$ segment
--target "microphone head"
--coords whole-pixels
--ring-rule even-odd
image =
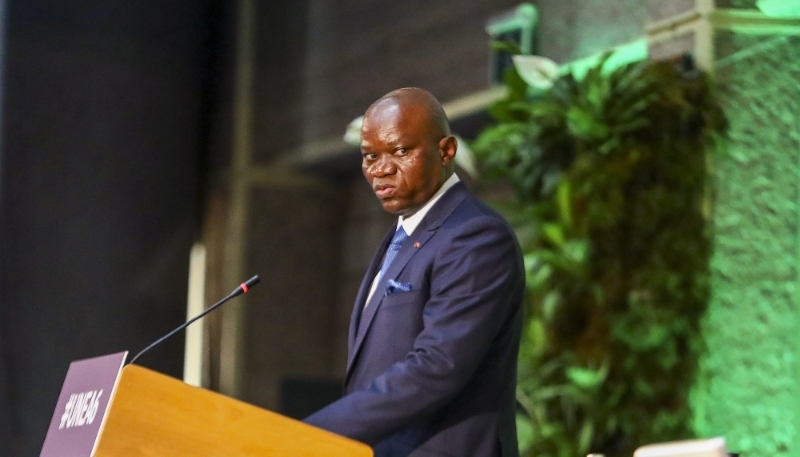
[[[241,283],[231,294],[234,296],[249,292],[250,288],[256,284],[260,281],[259,275],[255,275],[249,279],[245,282]]]
[[[259,283],[260,279],[258,275],[254,275],[243,284],[249,288],[250,288],[256,284]]]

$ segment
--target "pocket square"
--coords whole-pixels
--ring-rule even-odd
[[[408,292],[412,290],[411,284],[398,282],[390,278],[387,283],[385,295],[390,295],[396,292]]]

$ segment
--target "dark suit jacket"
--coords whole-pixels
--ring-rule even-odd
[[[344,397],[306,419],[307,423],[374,445],[376,456],[516,456],[515,398],[516,366],[522,321],[524,274],[520,250],[513,232],[504,220],[470,193],[461,182],[444,193],[409,237],[380,281],[366,309],[364,303],[395,228],[386,235],[360,287],[350,325],[349,351]],[[411,291],[386,294],[388,279],[412,285]]]

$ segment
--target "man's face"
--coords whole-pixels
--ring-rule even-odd
[[[362,170],[367,180],[386,211],[395,215],[409,216],[413,214],[429,199],[434,195],[446,178],[446,167],[453,159],[455,152],[455,140],[452,136],[438,137],[431,125],[429,118],[424,110],[413,106],[401,105],[389,101],[372,107],[365,116],[362,128],[361,150],[362,154]]]

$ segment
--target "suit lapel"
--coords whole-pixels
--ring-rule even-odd
[[[469,193],[463,183],[459,182],[446,192],[436,204],[430,209],[412,235],[406,240],[387,271],[383,274],[367,307],[364,310],[364,303],[385,251],[395,231],[395,226],[387,234],[373,259],[371,266],[362,283],[351,319],[349,338],[347,371],[345,381],[349,379],[356,358],[384,296],[388,279],[396,279],[413,256],[435,233],[444,221]]]
[[[351,314],[351,318],[348,336],[348,366],[349,368],[351,358],[354,351],[354,345],[356,338],[356,334],[364,307],[365,302],[375,276],[379,270],[383,255],[389,244],[396,230],[396,226],[392,226],[380,244],[364,277],[356,297],[354,309]]]

